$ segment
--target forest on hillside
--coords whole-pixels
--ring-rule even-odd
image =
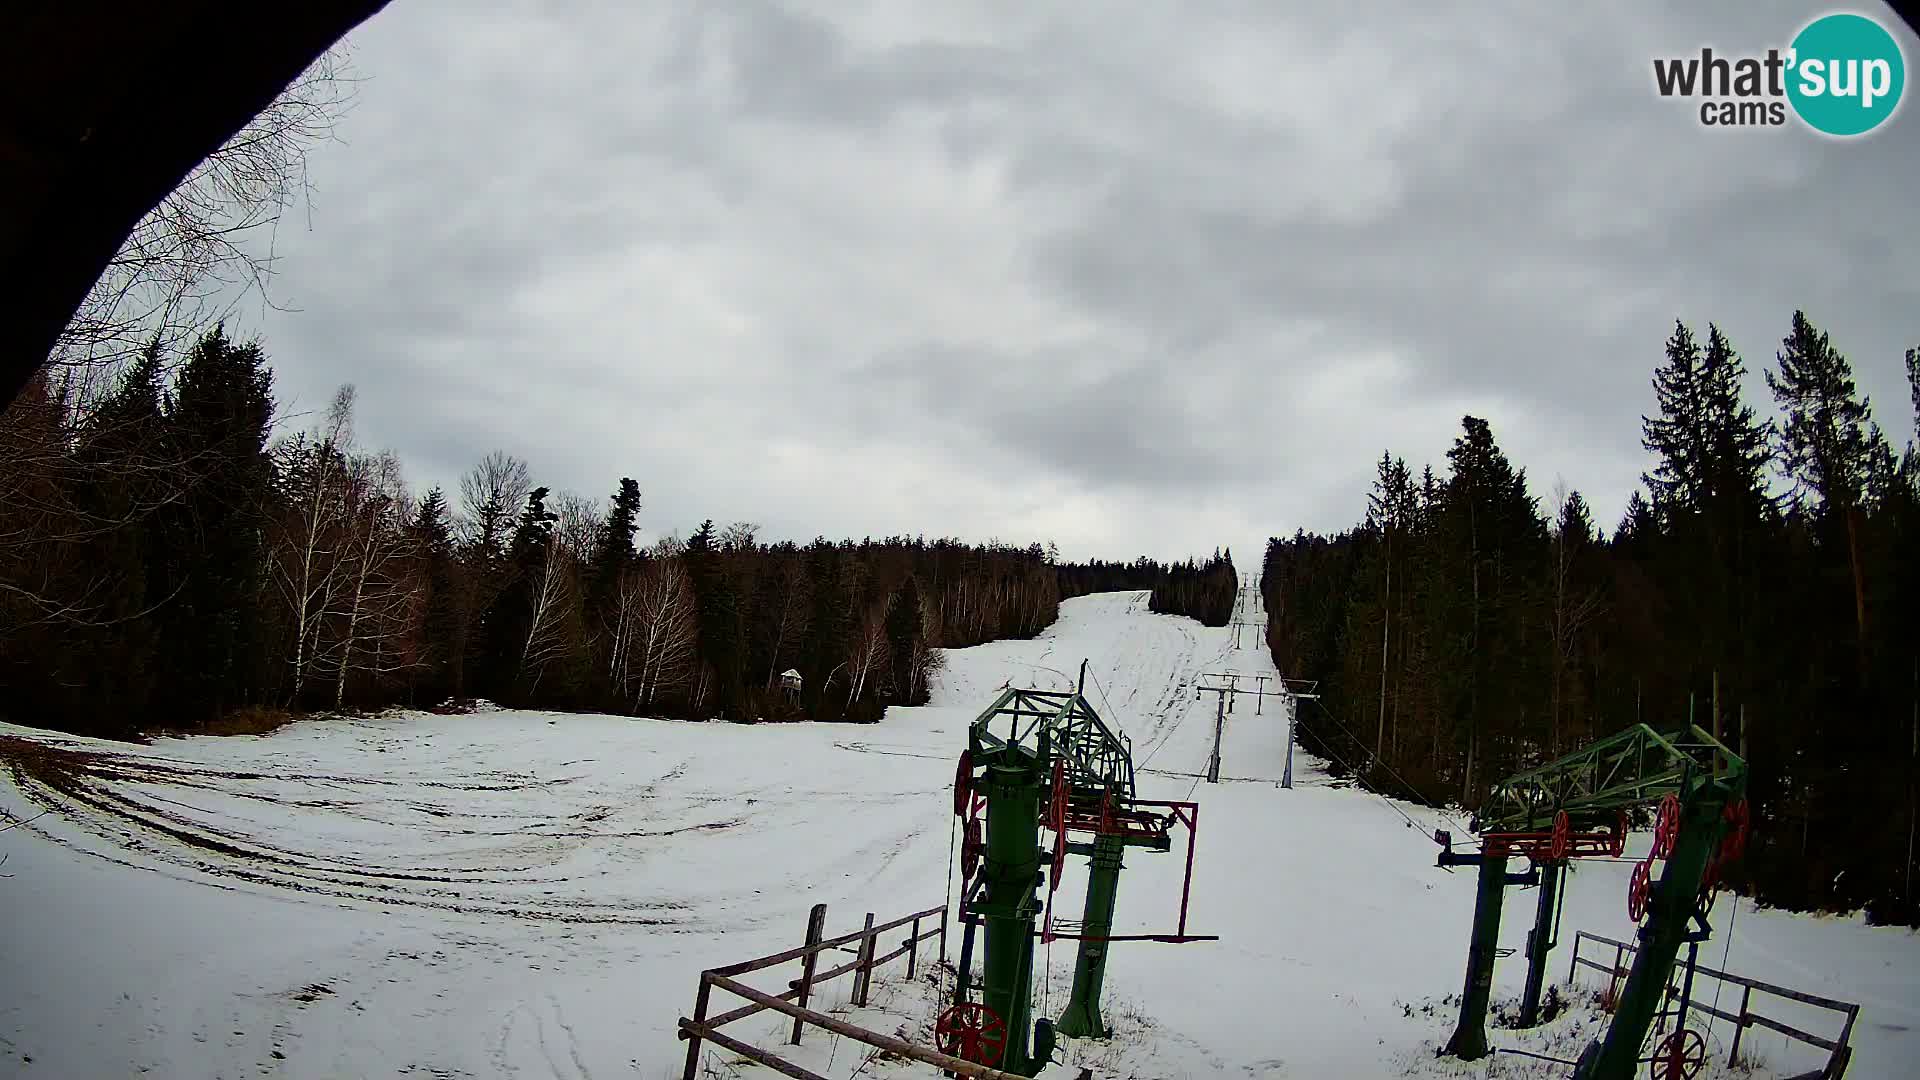
[[[1484,419],[1466,416],[1441,473],[1383,453],[1362,523],[1330,537],[1301,532],[1269,542],[1263,578],[1272,654],[1282,673],[1320,680],[1323,709],[1302,705],[1302,740],[1382,790],[1471,807],[1495,780],[1640,721],[1666,731],[1693,720],[1749,760],[1757,831],[1741,874],[1757,899],[1792,907],[1866,911],[1876,920],[1920,924],[1914,880],[1920,761],[1920,447],[1893,448],[1829,336],[1796,312],[1765,379],[1778,415],[1768,418],[1742,396],[1745,362],[1719,329],[1676,326],[1653,376],[1654,406],[1642,420],[1642,443],[1657,461],[1609,535],[1578,491],[1555,491],[1543,505]],[[1916,419],[1920,423],[1920,348],[1904,356]]]
[[[1232,617],[1239,588],[1238,575],[1232,563],[1230,549],[1224,553],[1218,549],[1203,563],[1191,559],[1168,567],[1155,577],[1149,601],[1150,610],[1157,613],[1189,616],[1208,626],[1226,626]]]
[[[116,737],[160,729],[245,729],[296,711],[396,705],[436,707],[480,697],[511,705],[691,718],[877,720],[888,704],[925,702],[940,648],[1031,636],[1053,623],[1063,596],[1178,583],[1166,610],[1208,602],[1186,584],[1190,569],[1150,561],[1062,563],[1053,547],[906,538],[762,543],[753,524],[701,525],[638,549],[643,494],[628,477],[603,501],[539,485],[525,461],[498,450],[462,476],[456,492],[412,493],[395,456],[360,446],[354,431],[354,391],[344,387],[312,430],[283,430],[263,349],[214,330],[172,362],[153,346],[105,392],[91,394],[43,373],[0,418],[0,717],[19,722]]]

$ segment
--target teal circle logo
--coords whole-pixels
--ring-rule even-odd
[[[1905,86],[1904,56],[1896,39],[1879,23],[1859,14],[1839,13],[1820,17],[1803,28],[1791,43],[1787,95],[1796,113],[1813,129],[1832,136],[1847,137],[1868,133],[1889,119],[1897,109]]]

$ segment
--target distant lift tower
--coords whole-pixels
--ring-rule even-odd
[[[1229,672],[1203,673],[1196,687],[1196,696],[1209,692],[1216,693],[1216,719],[1213,744],[1206,778],[1209,783],[1218,783],[1222,759],[1222,747],[1225,716],[1233,712],[1234,700],[1241,694],[1252,696],[1256,703],[1256,715],[1263,715],[1264,697],[1280,697],[1284,703],[1288,737],[1282,787],[1291,789],[1294,736],[1298,700],[1315,698],[1314,683],[1297,680],[1298,688],[1288,686],[1288,680],[1278,674]]]
[[[1264,637],[1265,621],[1254,617],[1255,587],[1248,585],[1239,589],[1232,621],[1233,635],[1233,648],[1259,647]],[[1243,630],[1252,632],[1243,639]]]

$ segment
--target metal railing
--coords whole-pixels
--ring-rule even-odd
[[[866,1029],[806,1007],[813,988],[846,974],[855,974],[852,1004],[863,1007],[868,1003],[873,969],[906,955],[908,979],[917,971],[919,944],[937,938],[939,963],[946,960],[947,907],[928,908],[875,926],[873,913],[867,913],[864,929],[832,938],[822,938],[827,905],[813,906],[804,944],[795,949],[702,972],[693,1016],[678,1019],[678,1037],[689,1043],[682,1080],[696,1080],[703,1042],[709,1042],[797,1080],[828,1080],[769,1051],[720,1032],[719,1027],[771,1009],[794,1019],[788,1044],[799,1045],[804,1027],[811,1025],[900,1056],[936,1066],[971,1080],[1021,1080],[1025,1079]],[[737,976],[798,960],[802,970],[783,993],[774,995],[737,981]],[[815,971],[820,954],[858,942],[855,959],[823,972]],[[716,987],[748,1002],[716,1016],[708,1016],[711,993]],[[880,934],[910,926],[909,933],[895,950],[876,957]],[[922,932],[922,922],[938,918],[937,926]]]
[[[1697,965],[1694,972],[1742,988],[1738,1012],[1728,1012],[1700,1001],[1682,1002],[1682,1011],[1700,1011],[1735,1026],[1728,1065],[1737,1064],[1742,1038],[1749,1027],[1759,1026],[1829,1052],[1826,1067],[1809,1076],[1825,1080],[1839,1080],[1844,1074],[1853,1052],[1849,1040],[1860,1009],[1858,1004],[1822,997]],[[1576,932],[1567,982],[1572,985],[1578,968],[1585,966],[1609,975],[1609,1001],[1617,995],[1619,984],[1630,972],[1623,962],[1638,946],[1584,931]],[[1844,1019],[1837,1037],[1825,1038],[1753,1011],[1753,996],[1755,991],[1842,1014]],[[1583,941],[1613,948],[1612,966],[1580,955]],[[1669,1000],[1679,992],[1670,984],[1666,989]]]

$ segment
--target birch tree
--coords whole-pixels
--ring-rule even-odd
[[[288,704],[296,703],[303,693],[325,613],[332,607],[343,563],[338,549],[346,527],[347,456],[352,453],[355,388],[349,384],[337,390],[320,431],[310,439],[304,432],[276,447],[274,457],[285,509],[274,545],[272,581],[290,616],[293,632]]]
[[[417,577],[409,572],[413,546],[405,529],[410,509],[398,460],[390,453],[356,459],[350,466],[349,495],[341,608],[335,612],[341,625],[333,700],[334,709],[343,707],[350,674],[359,671],[376,678],[403,669],[410,661],[394,645],[410,636],[420,586]]]

